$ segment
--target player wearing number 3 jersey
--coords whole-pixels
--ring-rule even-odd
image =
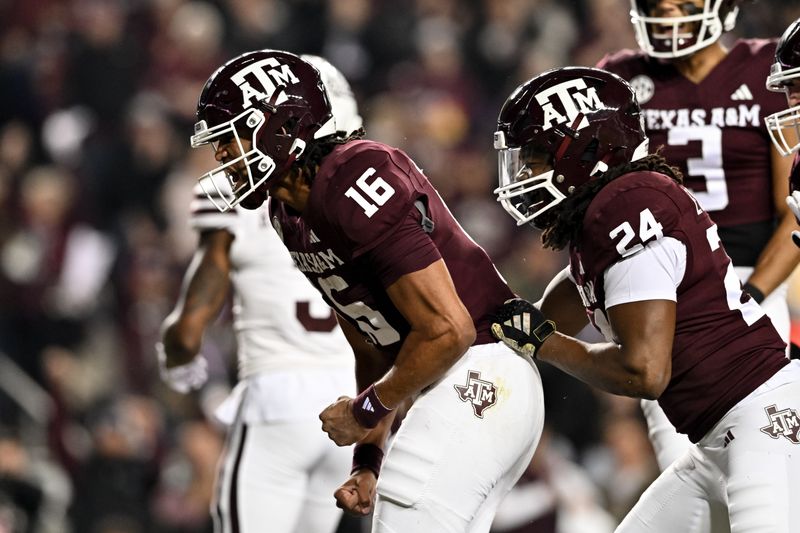
[[[542,241],[548,248],[569,250],[569,267],[549,285],[538,308],[518,302],[504,306],[492,331],[513,347],[535,355],[594,386],[616,394],[657,400],[671,423],[694,444],[657,478],[618,528],[616,533],[708,533],[713,531],[789,533],[800,530],[800,517],[795,513],[800,491],[800,361],[789,362],[784,353],[784,343],[760,306],[744,291],[718,235],[718,228],[691,193],[680,185],[680,174],[659,155],[649,154],[639,109],[630,86],[618,76],[599,69],[566,68],[549,71],[523,84],[509,97],[500,114],[495,140],[501,171],[498,199],[513,218],[543,230]],[[607,342],[590,344],[572,338],[587,324],[587,318],[603,335]],[[555,322],[556,334],[541,335],[545,317]],[[708,513],[713,506],[723,513]]]
[[[681,170],[686,185],[717,225],[719,236],[745,288],[762,306],[785,342],[789,340],[790,326],[786,280],[798,263],[800,255],[789,240],[794,221],[785,201],[791,162],[771,146],[764,118],[784,107],[781,97],[766,90],[764,81],[769,73],[776,46],[774,40],[738,39],[729,50],[719,41],[722,34],[734,27],[742,0],[631,0],[631,17],[641,51],[625,50],[606,56],[597,66],[618,74],[630,83],[643,110],[643,121],[653,149],[660,149],[666,160]],[[642,401],[659,466],[662,470],[685,451],[689,443],[674,431],[654,402]]]
[[[235,193],[218,204],[224,212],[237,205],[258,209],[268,196],[270,221],[298,267],[336,313],[355,354],[359,396],[334,398],[320,415],[323,430],[339,445],[355,444],[352,474],[334,494],[339,505],[350,513],[367,514],[374,508],[373,532],[488,533],[497,504],[526,468],[540,435],[543,421],[543,399],[538,372],[532,362],[492,339],[489,315],[514,295],[483,250],[464,233],[422,171],[402,151],[350,135],[332,139],[325,135],[331,115],[329,101],[320,89],[318,73],[298,57],[284,52],[266,50],[246,54],[225,64],[209,79],[200,98],[193,145],[211,144]],[[389,449],[384,452],[386,437],[396,412],[414,401]],[[212,200],[217,198],[212,172],[200,180]]]
[[[355,393],[352,353],[337,323],[333,312],[299,272],[269,222],[266,205],[254,211],[240,208],[221,213],[197,186],[191,208],[190,225],[200,234],[198,249],[186,275],[182,294],[174,312],[164,322],[163,352],[167,382],[183,391],[203,384],[198,380],[189,382],[173,379],[176,373],[192,375],[187,369],[202,368],[202,355],[197,355],[205,328],[216,318],[232,287],[234,300],[233,315],[237,344],[239,384],[217,412],[217,417],[230,426],[225,451],[220,461],[212,511],[216,533],[269,531],[275,533],[333,533],[342,515],[330,496],[350,469],[350,452],[333,444],[319,430],[318,412],[340,393]],[[345,78],[326,60],[312,55],[307,59],[319,69],[333,108],[335,137],[353,134],[362,126],[354,99]],[[215,184],[223,191],[229,190],[224,176],[217,174]]]

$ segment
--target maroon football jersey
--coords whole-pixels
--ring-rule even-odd
[[[785,345],[761,308],[743,291],[724,248],[719,241],[715,224],[687,191],[667,176],[651,172],[636,172],[624,175],[610,182],[594,198],[586,212],[579,242],[572,244],[570,251],[570,268],[591,320],[601,330],[611,334],[605,307],[604,273],[609,266],[640,251],[647,243],[666,237],[677,239],[685,245],[687,256],[684,276],[677,290],[676,324],[672,355],[672,373],[670,382],[658,401],[669,420],[695,443],[732,407],[787,363],[784,353]]]
[[[373,343],[395,353],[409,330],[408,323],[392,303],[385,290],[401,276],[424,268],[441,258],[445,261],[460,298],[470,313],[477,331],[476,345],[496,342],[491,335],[489,314],[514,295],[500,275],[484,250],[469,237],[455,220],[433,186],[411,159],[402,151],[371,141],[354,141],[338,147],[325,158],[315,178],[306,209],[301,216],[276,200],[270,200],[270,213],[275,227],[298,267],[321,293],[324,299]],[[423,224],[421,207],[432,224]]]
[[[663,146],[664,157],[683,172],[686,185],[718,225],[724,245],[737,266],[753,266],[773,231],[776,214],[773,203],[770,155],[771,143],[763,117],[785,108],[785,96],[766,90],[765,81],[774,58],[775,42],[764,40],[738,40],[728,54],[698,85],[682,76],[671,63],[650,58],[642,53],[627,50],[606,56],[597,66],[614,72],[630,82],[642,107],[645,126],[653,150]]]

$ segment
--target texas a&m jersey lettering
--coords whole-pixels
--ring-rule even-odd
[[[686,186],[691,189],[700,203],[723,229],[734,226],[771,223],[776,214],[771,195],[763,192],[771,190],[770,140],[765,127],[764,117],[785,107],[785,99],[781,94],[767,92],[764,83],[774,56],[775,43],[767,40],[750,39],[737,41],[726,57],[701,81],[696,83],[685,78],[670,64],[657,61],[638,52],[626,51],[607,56],[598,65],[630,81],[642,109],[643,122],[652,147],[659,148],[669,163],[680,168],[684,176]],[[738,248],[745,245],[737,243],[734,255],[741,261],[750,261],[753,254]],[[748,245],[759,251],[765,242],[753,242]],[[762,239],[761,233],[754,229],[753,239]]]

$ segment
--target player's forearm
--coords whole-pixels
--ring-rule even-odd
[[[358,392],[362,391],[385,375],[392,365],[390,358],[377,350],[373,349],[368,352],[354,349],[355,359],[355,373]]]
[[[792,230],[797,229],[797,223],[792,213],[787,211],[776,230],[759,257],[753,273],[747,281],[767,296],[776,288],[788,278],[800,261],[800,250],[793,243],[791,237]]]
[[[162,327],[162,339],[167,357],[167,366],[179,366],[190,362],[199,351],[205,329],[218,315],[226,300],[230,285],[229,276],[229,266],[206,254],[199,253],[192,261],[185,276],[181,295],[173,312],[166,318]]]
[[[621,346],[613,343],[586,343],[556,332],[548,338],[537,353],[537,358],[552,365],[590,385],[614,394],[639,398],[654,399],[661,395],[668,379],[662,375],[660,370],[646,365],[647,358],[636,358],[641,363],[633,364]]]
[[[475,336],[475,328],[451,328],[433,338],[420,332],[412,330],[406,338],[395,362],[383,378],[376,383],[375,390],[382,403],[387,407],[393,409],[405,400],[412,398],[423,389],[443,376],[474,342]]]
[[[386,441],[389,435],[397,413],[397,409],[395,409],[378,422],[378,425],[374,428],[363,438],[357,444],[373,444],[384,450]]]

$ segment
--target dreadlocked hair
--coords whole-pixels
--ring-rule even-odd
[[[683,177],[681,171],[677,168],[668,164],[659,151],[641,159],[611,168],[596,179],[592,179],[579,187],[552,210],[547,227],[543,232],[541,238],[544,247],[560,251],[578,238],[583,225],[584,216],[591,202],[600,190],[607,184],[618,177],[632,172],[645,171],[657,172],[666,175],[679,184],[683,184]]]
[[[298,164],[310,181],[314,179],[323,159],[333,151],[338,146],[356,140],[363,139],[365,135],[365,129],[362,127],[349,135],[345,136],[334,134],[322,138],[309,145],[309,148],[301,159]]]

